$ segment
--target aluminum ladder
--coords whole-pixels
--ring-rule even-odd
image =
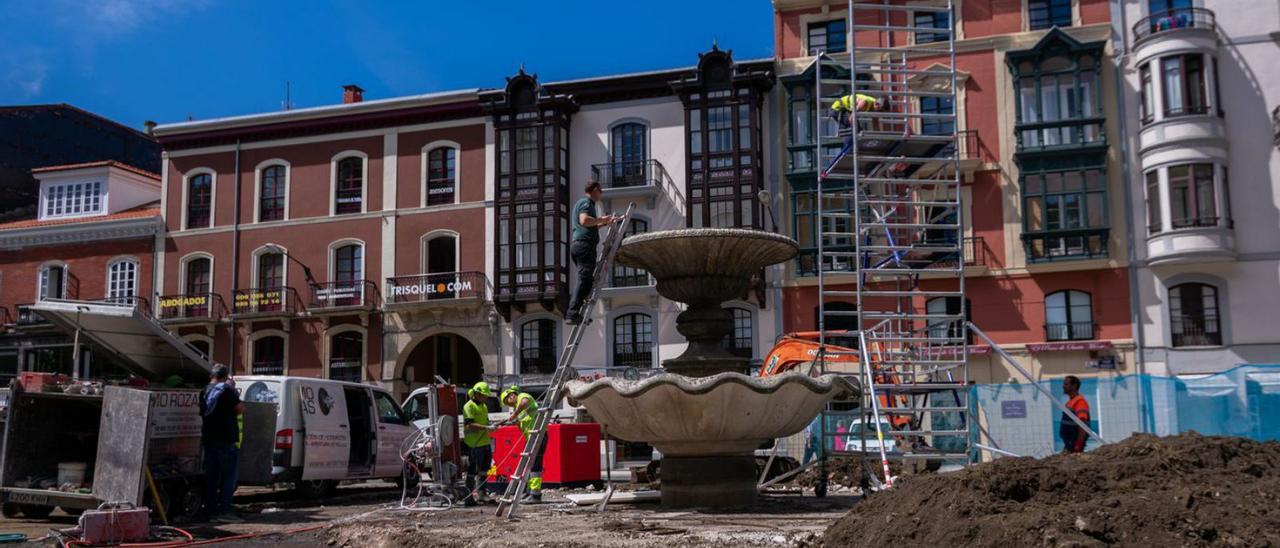
[[[864,470],[882,469],[884,487],[891,485],[888,461],[933,461],[969,463],[970,451],[964,264],[964,225],[956,109],[955,28],[953,0],[941,5],[908,5],[848,1],[848,62],[822,53],[815,58],[815,166],[821,170],[817,182],[818,221],[819,371],[858,377],[864,393],[853,409],[829,406],[821,418],[824,454],[868,459]],[[851,144],[825,122],[828,107],[839,97],[855,92],[879,98],[886,106],[883,111],[852,112]],[[825,358],[838,353],[854,353],[861,362],[856,371],[832,369]],[[926,97],[951,102],[952,113],[921,112],[917,104]],[[829,337],[849,335],[856,330],[859,349],[828,349]],[[897,43],[907,34],[947,38],[926,44]],[[829,310],[828,302],[854,299],[855,310]],[[919,26],[909,18],[932,13],[934,26]],[[832,322],[844,322],[844,329],[830,329]],[[871,473],[870,484],[882,483]]]
[[[603,243],[604,253],[595,266],[592,290],[582,304],[582,320],[573,326],[566,344],[561,353],[547,390],[538,404],[533,426],[528,435],[515,471],[510,479],[503,496],[499,498],[496,516],[515,517],[520,498],[525,491],[528,475],[538,454],[538,450],[545,440],[546,430],[553,412],[562,399],[564,384],[573,377],[572,363],[577,351],[586,326],[591,323],[591,315],[605,275],[611,271],[612,260],[625,236],[635,205],[633,201],[628,206],[621,220],[611,227]]]

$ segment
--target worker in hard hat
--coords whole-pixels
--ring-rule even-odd
[[[531,442],[530,433],[534,426],[538,405],[535,398],[527,393],[521,392],[518,386],[512,386],[503,391],[500,399],[502,404],[512,408],[512,412],[509,418],[505,419],[501,424],[514,424],[518,425],[525,438],[526,444]],[[545,451],[545,442],[538,448],[530,469],[531,474],[528,480],[528,495],[520,502],[541,502],[543,459],[543,455]]]
[[[468,462],[465,482],[470,494],[464,502],[464,506],[473,506],[488,499],[482,488],[486,474],[492,464],[492,440],[489,432],[495,427],[489,425],[487,401],[492,395],[492,391],[486,382],[478,382],[467,392],[469,399],[463,406],[462,413],[464,429],[463,444],[467,452]]]
[[[838,124],[841,129],[851,128],[853,123],[853,111],[862,112],[885,111],[886,102],[868,94],[862,93],[857,93],[843,96],[833,102],[830,108],[829,117]],[[878,121],[873,120],[874,128],[879,126]]]

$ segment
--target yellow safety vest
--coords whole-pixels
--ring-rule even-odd
[[[831,108],[833,110],[852,112],[858,101],[868,104],[875,104],[877,100],[875,97],[868,95],[859,93],[857,94],[843,96],[832,103]]]

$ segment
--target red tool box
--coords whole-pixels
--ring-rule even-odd
[[[543,483],[556,485],[595,483],[600,482],[601,454],[600,424],[595,423],[579,423],[575,424],[552,424],[548,427],[543,464]],[[499,476],[504,479],[514,475],[525,440],[517,426],[504,426],[493,432],[494,448],[494,462]]]

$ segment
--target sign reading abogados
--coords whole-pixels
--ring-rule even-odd
[[[160,299],[159,304],[160,308],[164,309],[169,308],[202,306],[207,304],[208,300],[207,296],[202,295],[200,296],[180,296]]]
[[[473,285],[470,280],[457,280],[459,281],[437,282],[423,281],[405,285],[395,285],[391,287],[391,296],[395,299],[409,300],[415,297],[454,294],[472,291]]]

